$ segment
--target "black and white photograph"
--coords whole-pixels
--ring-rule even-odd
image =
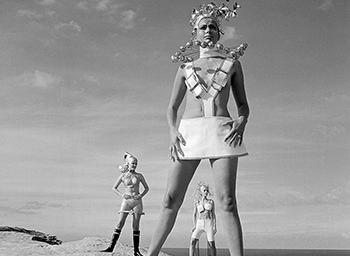
[[[344,256],[350,254],[350,0],[117,0],[0,0],[0,256],[97,256],[101,255],[128,256]]]

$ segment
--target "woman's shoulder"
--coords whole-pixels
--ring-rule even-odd
[[[242,68],[241,63],[238,59],[226,58],[223,63],[222,67],[227,74],[231,76],[232,75],[242,72]]]
[[[178,72],[182,72],[180,73],[184,74],[193,67],[194,62],[189,62],[187,63],[181,63],[183,64],[179,65],[178,70]]]
[[[143,178],[144,177],[140,172],[136,172],[133,174],[139,178]]]
[[[231,66],[231,68],[233,68],[238,65],[239,66],[241,65],[240,61],[237,59],[235,59],[227,57],[223,59],[223,63],[225,63],[225,62]]]
[[[186,70],[188,70],[188,64],[186,63],[181,63],[183,64],[179,65],[177,70],[176,77],[179,78],[186,78]]]

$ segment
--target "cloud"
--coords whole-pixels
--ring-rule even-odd
[[[43,15],[34,11],[31,10],[21,9],[17,11],[17,15],[21,17],[25,17],[31,19],[39,19],[43,18]]]
[[[22,210],[39,210],[43,208],[46,204],[45,202],[31,201],[30,201],[25,204],[25,205],[20,208]]]
[[[324,97],[324,100],[329,103],[334,103],[338,104],[340,102],[349,103],[350,101],[350,96],[344,93],[332,93]]]
[[[34,214],[36,213],[31,210],[28,210],[19,208],[19,209],[11,207],[6,207],[0,206],[1,215],[4,216],[11,216],[15,214],[21,214],[25,215]]]
[[[350,180],[345,184],[343,185],[333,189],[324,195],[321,196],[317,198],[317,201],[324,203],[339,204],[350,204]]]
[[[42,20],[46,18],[53,18],[56,14],[56,12],[52,10],[45,10],[41,12],[39,12],[27,9],[21,9],[17,11],[16,15],[19,17],[37,21]],[[42,24],[41,25],[42,27]]]
[[[57,85],[61,83],[61,78],[60,78],[49,73],[43,72],[36,70],[34,73],[33,77],[32,86],[42,88],[46,88]]]
[[[350,239],[350,231],[348,232],[344,232],[340,235],[343,237],[347,239]]]
[[[55,29],[60,32],[62,33],[62,35],[68,36],[68,37],[77,33],[81,32],[82,30],[81,26],[76,22],[73,20],[72,20],[68,23],[60,23],[55,26]]]
[[[136,24],[135,20],[137,15],[135,11],[131,10],[126,10],[121,13],[122,18],[119,24],[120,26],[121,27],[128,30],[134,28]]]
[[[111,0],[101,0],[97,3],[96,8],[96,9],[100,11],[104,11],[109,9],[109,6],[111,2]]]
[[[100,81],[99,80],[96,76],[92,75],[90,75],[84,74],[82,78],[84,78],[82,79],[86,81],[84,82],[88,82],[88,83],[100,85]]]
[[[23,86],[41,88],[43,89],[58,85],[62,82],[61,78],[52,74],[44,72],[37,70],[33,71],[35,72],[28,72],[11,79],[13,84],[19,86]]]
[[[239,200],[244,207],[252,208],[256,209],[257,208],[269,208],[279,206],[284,206],[301,205],[306,203],[310,200],[307,196],[300,192],[292,190],[281,189],[277,189],[277,190],[254,193],[251,192],[242,194],[238,193],[239,197]],[[252,194],[254,194],[257,196],[252,197]]]
[[[34,201],[29,201],[25,203],[24,204],[24,205],[17,207],[0,206],[0,210],[2,211],[3,215],[22,214],[26,215],[31,214],[36,214],[43,210],[47,208],[60,208],[64,207],[62,204],[58,203],[53,203]]]
[[[38,2],[40,5],[44,5],[47,6],[55,4],[56,0],[42,0]]]
[[[237,40],[242,37],[238,34],[237,33],[235,27],[232,26],[228,26],[224,28],[224,35],[222,37],[222,41],[228,41],[232,40],[231,41]]]
[[[322,4],[317,7],[317,9],[323,11],[327,11],[331,9],[331,7],[332,9],[334,5],[333,0],[324,0]]]
[[[264,190],[258,190],[254,191],[250,190],[238,192],[238,196],[240,204],[244,207],[251,209],[266,209],[278,207],[283,206],[295,206],[318,205],[350,205],[350,180],[345,183],[346,184],[339,185],[335,188],[322,193],[307,194],[303,192],[295,190],[291,188],[279,188],[277,187],[273,189],[262,191]]]
[[[315,135],[317,135],[321,134],[322,138],[334,138],[346,133],[346,128],[343,126],[339,124],[338,125],[330,124],[320,124],[315,127],[314,130]]]
[[[77,5],[78,9],[84,10],[88,10],[88,2],[86,1],[79,1]]]
[[[113,0],[82,0],[84,1],[79,1],[76,6],[77,6],[78,9],[86,11],[91,11],[96,10],[105,14],[103,15],[113,15],[117,14],[117,11],[122,4],[118,3],[114,3]]]

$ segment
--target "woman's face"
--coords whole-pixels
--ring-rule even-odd
[[[209,192],[209,190],[207,186],[201,186],[200,190],[203,196],[207,196]]]
[[[203,18],[203,19],[199,21],[196,35],[197,39],[198,40],[202,42],[204,41],[208,43],[210,41],[214,43],[214,44],[218,41],[220,37],[218,25],[217,25],[216,21],[211,18]]]
[[[137,166],[137,159],[133,158],[130,158],[129,162],[128,160],[128,167],[129,171],[135,171]]]

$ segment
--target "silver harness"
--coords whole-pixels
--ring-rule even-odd
[[[185,83],[189,91],[193,93],[195,97],[202,100],[204,109],[204,117],[214,116],[214,107],[213,103],[219,91],[226,86],[227,82],[229,78],[229,74],[233,64],[233,61],[229,59],[224,59],[221,64],[215,71],[210,82],[208,84],[204,83],[203,79],[199,78],[195,70],[193,61],[191,67],[189,66],[185,68]]]

